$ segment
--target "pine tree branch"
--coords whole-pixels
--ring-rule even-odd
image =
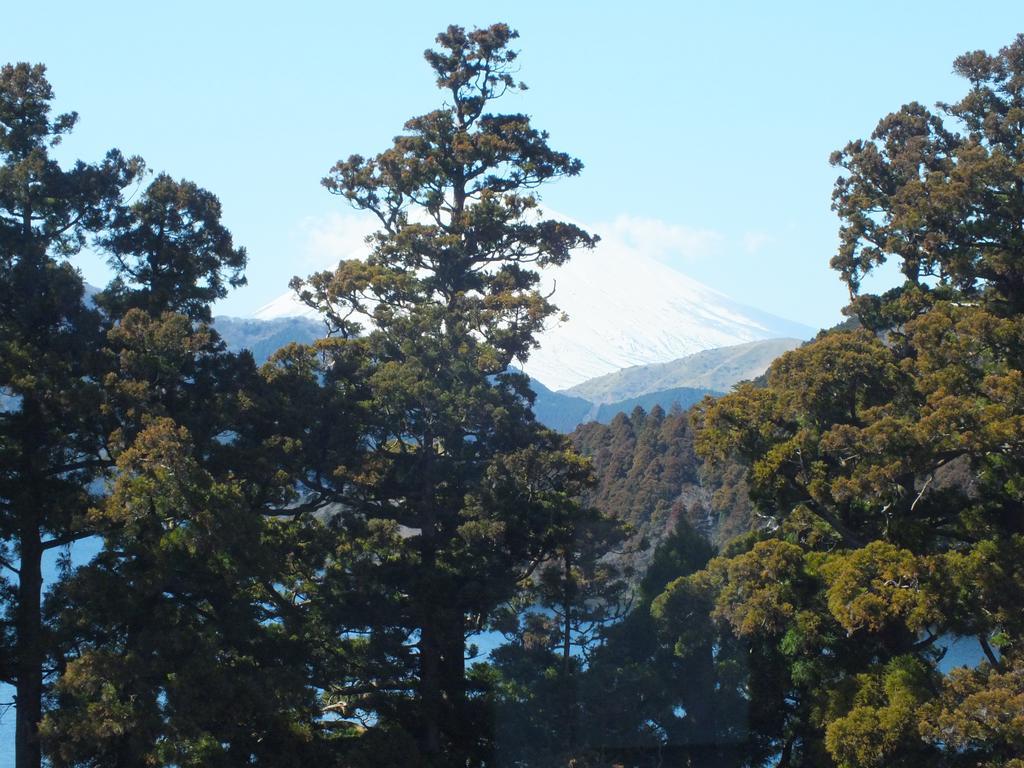
[[[89,537],[95,535],[95,531],[77,531],[60,536],[46,541],[42,543],[42,549],[45,551],[68,545]]]
[[[14,567],[12,563],[5,558],[0,557],[0,566],[4,567],[20,577],[21,572],[19,569]]]
[[[987,638],[983,635],[978,635],[977,638],[981,648],[992,667],[998,671],[1003,671],[1003,665],[1002,663],[995,654],[988,642]]]

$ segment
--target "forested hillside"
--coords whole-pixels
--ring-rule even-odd
[[[619,414],[608,424],[589,423],[578,428],[571,436],[576,449],[592,460],[597,484],[584,497],[604,512],[626,522],[652,546],[669,534],[681,519],[714,543],[719,544],[755,526],[741,466],[728,463],[717,467],[705,462],[694,449],[693,411],[676,408],[668,412],[656,405],[649,413],[638,407],[629,415]]]

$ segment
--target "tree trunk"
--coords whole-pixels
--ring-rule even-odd
[[[572,623],[573,609],[576,597],[576,585],[573,579],[572,566],[573,560],[571,550],[567,545],[563,553],[563,607],[564,611],[562,633],[562,690],[566,753],[571,756],[575,752],[577,739],[575,718],[577,705],[576,682],[572,674]]]
[[[420,631],[419,651],[420,673],[419,687],[421,718],[420,749],[425,755],[437,755],[441,750],[440,728],[440,714],[442,703],[440,681],[441,659],[441,649],[434,621],[428,617]]]
[[[688,672],[688,695],[685,701],[686,712],[695,738],[712,738],[715,732],[714,709],[715,693],[718,681],[713,649],[710,644],[705,644],[693,655]]]
[[[791,736],[786,740],[777,765],[778,768],[789,768],[792,762],[793,750],[795,740],[795,736]]]
[[[562,638],[562,654],[563,676],[567,679],[570,671],[571,653],[571,629],[572,611],[575,593],[572,577],[572,559],[568,547],[563,554],[563,608],[564,612]]]
[[[38,728],[42,713],[42,668],[44,657],[42,645],[41,609],[42,575],[41,571],[42,539],[38,526],[32,521],[23,525],[20,534],[20,573],[15,621],[16,641],[15,651],[16,697],[15,752],[15,768],[39,768],[41,764],[41,750],[38,737]]]
[[[466,729],[470,715],[466,710],[465,657],[465,618],[460,609],[456,608],[444,614],[443,621],[441,686],[444,709],[442,713],[442,729],[443,735],[457,755],[466,743]]]
[[[443,647],[439,629],[439,617],[436,609],[438,597],[428,585],[424,591],[414,595],[420,634],[419,645],[420,751],[426,755],[438,755],[441,750],[441,713],[442,705],[441,668]],[[421,587],[434,582],[437,551],[437,515],[434,504],[433,464],[434,436],[429,429],[422,434],[420,442],[422,450],[419,460],[420,486],[420,534],[418,538],[423,582]]]

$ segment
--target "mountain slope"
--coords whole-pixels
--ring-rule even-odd
[[[810,338],[812,329],[743,305],[652,258],[634,252],[626,259],[621,252],[602,250],[600,246],[592,252],[579,254],[564,267],[546,274],[543,281],[545,290],[554,290],[554,302],[570,316],[568,322],[556,324],[540,337],[541,348],[534,352],[522,368],[554,389],[566,389],[592,378],[632,366],[668,362],[699,351],[770,338]],[[691,385],[715,389],[704,384]]]
[[[639,538],[646,538],[652,547],[675,528],[676,519],[682,517],[713,542],[720,543],[751,528],[753,516],[744,478],[745,469],[731,460],[715,465],[703,462],[694,451],[690,411],[668,411],[656,406],[648,412],[638,410],[618,415],[607,424],[589,423],[581,426],[570,435],[577,450],[593,460],[597,485],[587,494],[587,501],[608,514],[628,522]]]
[[[552,391],[535,379],[531,379],[530,385],[536,395],[533,410],[538,421],[551,429],[564,433],[572,432],[578,425],[594,418],[593,414],[597,411],[597,405],[583,398]]]
[[[628,414],[638,407],[649,413],[657,407],[669,412],[676,408],[686,410],[702,400],[708,395],[717,396],[723,393],[700,388],[680,387],[638,395],[612,403],[596,403],[590,419],[602,423],[610,423],[619,413]]]
[[[733,385],[741,381],[755,378],[763,373],[775,358],[800,345],[801,341],[792,337],[759,341],[702,351],[670,362],[631,367],[583,382],[564,391],[564,394],[578,396],[596,403],[610,403],[640,396],[649,393],[684,387],[709,390],[720,393],[729,391]]]
[[[249,350],[258,363],[265,362],[275,351],[291,342],[309,343],[325,335],[325,327],[322,321],[301,317],[283,317],[271,320],[264,320],[223,316],[216,316],[213,323],[214,328],[221,336],[231,351]]]

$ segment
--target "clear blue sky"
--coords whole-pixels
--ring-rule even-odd
[[[957,97],[964,87],[950,74],[953,57],[969,49],[998,49],[1024,28],[1024,2],[990,2],[974,13],[962,2],[558,2],[476,3],[366,2],[221,3],[207,1],[163,3],[7,3],[0,28],[2,58],[46,63],[61,108],[78,110],[82,120],[66,151],[90,160],[112,145],[144,157],[151,168],[194,180],[221,197],[229,227],[250,252],[249,285],[218,305],[217,312],[244,316],[284,291],[289,277],[319,267],[314,234],[335,225],[345,206],[319,186],[319,180],[338,157],[382,150],[407,117],[427,111],[440,101],[421,53],[446,24],[479,25],[505,20],[521,32],[521,75],[531,90],[504,101],[503,110],[528,112],[558,147],[579,156],[586,165],[582,178],[560,182],[544,192],[545,205],[601,230],[619,220],[652,232],[669,231],[680,245],[661,255],[680,269],[744,302],[817,327],[837,321],[846,293],[826,265],[835,247],[837,223],[829,208],[834,171],[826,159],[849,139],[867,136],[879,118],[910,100],[932,103]],[[96,262],[80,262],[88,280],[102,281]]]

